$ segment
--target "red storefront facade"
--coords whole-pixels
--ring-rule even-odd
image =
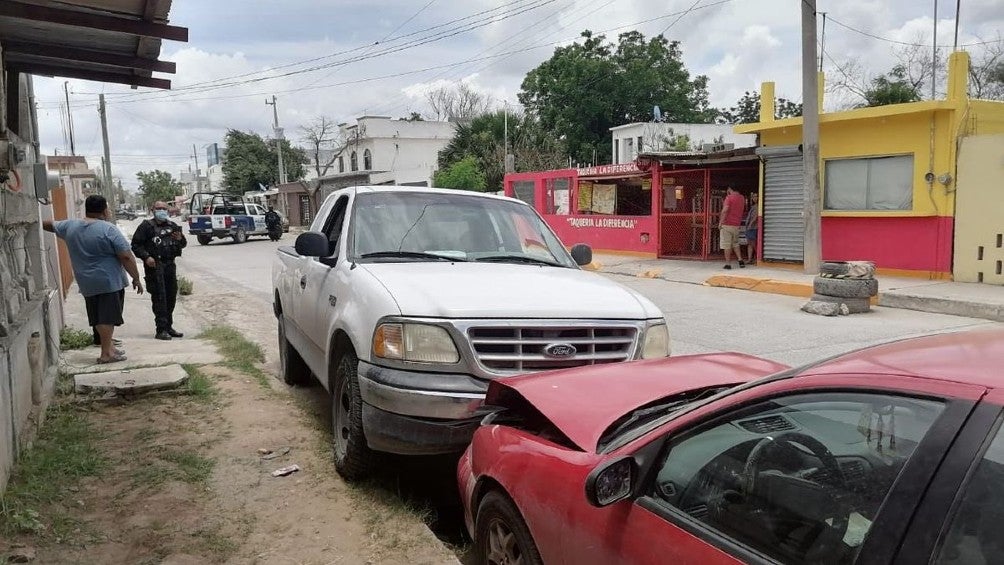
[[[633,163],[582,168],[510,174],[505,176],[505,195],[531,203],[567,246],[585,242],[598,252],[629,254],[641,256],[704,260],[718,259],[723,255],[718,243],[718,219],[727,186],[732,186],[748,198],[759,187],[759,161],[751,148],[712,153],[644,153]]]

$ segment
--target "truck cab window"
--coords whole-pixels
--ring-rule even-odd
[[[330,218],[328,222],[325,226],[324,232],[329,241],[332,254],[337,255],[341,235],[347,208],[348,200],[348,196],[342,196],[336,202],[332,210]]]

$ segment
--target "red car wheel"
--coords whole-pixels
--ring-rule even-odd
[[[508,497],[497,491],[492,491],[485,496],[479,505],[475,526],[478,559],[482,565],[542,565],[542,561],[532,537],[518,510]]]

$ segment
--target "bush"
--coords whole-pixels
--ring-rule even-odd
[[[67,326],[60,333],[60,346],[61,350],[69,350],[82,349],[93,345],[93,333]]]
[[[185,296],[191,295],[193,291],[193,282],[185,277],[178,277],[178,290],[180,295]]]

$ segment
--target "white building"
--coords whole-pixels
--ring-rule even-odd
[[[732,125],[667,123],[653,122],[639,122],[609,128],[612,133],[612,163],[617,164],[632,163],[639,153],[678,150],[684,151],[729,149],[728,144],[732,144],[731,148],[756,147],[756,134],[734,134]],[[713,149],[705,146],[726,146]]]
[[[433,174],[437,168],[438,154],[453,138],[455,130],[453,123],[436,121],[411,121],[381,116],[364,116],[357,119],[355,124],[340,124],[339,129],[346,143],[325,178],[356,177],[366,173],[369,177],[368,184],[390,184],[420,186],[431,186]]]

